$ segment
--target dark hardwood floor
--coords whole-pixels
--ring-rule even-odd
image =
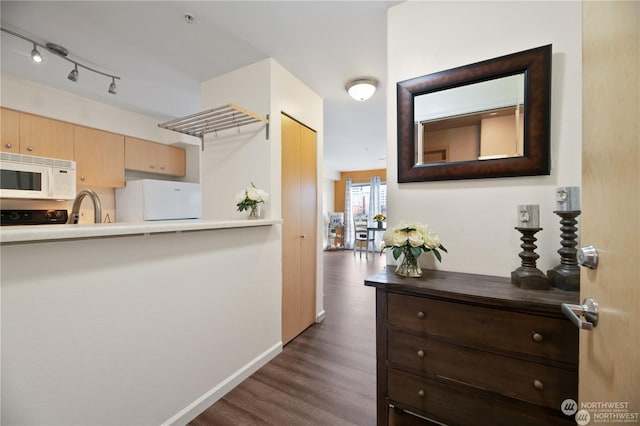
[[[304,425],[327,426],[354,425],[376,425],[375,332],[375,290],[363,285],[364,278],[377,272],[384,267],[386,257],[370,253],[368,260],[349,251],[324,252],[324,305],[326,316],[323,322],[313,325],[284,347],[283,352],[206,410],[189,424],[193,426],[216,425],[279,425]]]

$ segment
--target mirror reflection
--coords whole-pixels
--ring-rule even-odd
[[[524,155],[524,72],[514,75],[420,95],[414,97],[415,156],[414,165],[520,157]]]

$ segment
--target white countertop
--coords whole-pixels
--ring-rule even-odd
[[[189,220],[154,221],[123,223],[43,225],[17,226],[3,226],[0,230],[0,244],[7,244],[79,239],[134,235],[144,235],[158,233],[197,231],[234,228],[241,228],[273,225],[282,223],[281,219],[261,219],[257,220],[235,220],[223,221]]]

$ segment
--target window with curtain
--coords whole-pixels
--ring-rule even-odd
[[[345,199],[345,248],[350,249],[354,249],[354,221],[363,221],[367,222],[369,226],[374,226],[372,217],[379,213],[386,214],[387,210],[387,187],[386,183],[381,183],[379,177],[373,177],[371,182],[362,184],[360,183],[354,184],[350,178],[346,178]],[[379,193],[377,197],[375,195],[375,188],[378,188]],[[381,234],[376,234],[376,240],[381,238]],[[372,186],[374,193],[372,197]],[[376,247],[379,242],[380,241],[376,241]]]
[[[351,210],[353,217],[359,220],[365,220],[369,221],[377,212],[369,213],[370,206],[371,186],[370,182],[365,184],[351,184]],[[387,187],[386,183],[380,183],[380,213],[387,215]]]

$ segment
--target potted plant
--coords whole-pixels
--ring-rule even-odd
[[[249,210],[249,219],[260,219],[261,214],[260,209],[260,204],[265,203],[268,199],[268,193],[261,189],[257,188],[253,182],[252,182],[250,187],[245,188],[236,195],[237,209],[241,212],[245,210]]]
[[[392,248],[393,257],[396,261],[402,256],[398,264],[395,272],[400,275],[411,277],[419,277],[423,274],[418,262],[419,256],[424,252],[432,252],[438,261],[442,261],[439,249],[447,253],[447,249],[442,245],[436,232],[430,230],[428,226],[418,223],[402,223],[389,229],[384,233],[383,237],[382,252],[386,248]]]
[[[384,214],[380,213],[378,214],[376,214],[373,218],[373,220],[377,222],[378,228],[381,229],[383,228],[383,223],[386,219],[386,217]]]

